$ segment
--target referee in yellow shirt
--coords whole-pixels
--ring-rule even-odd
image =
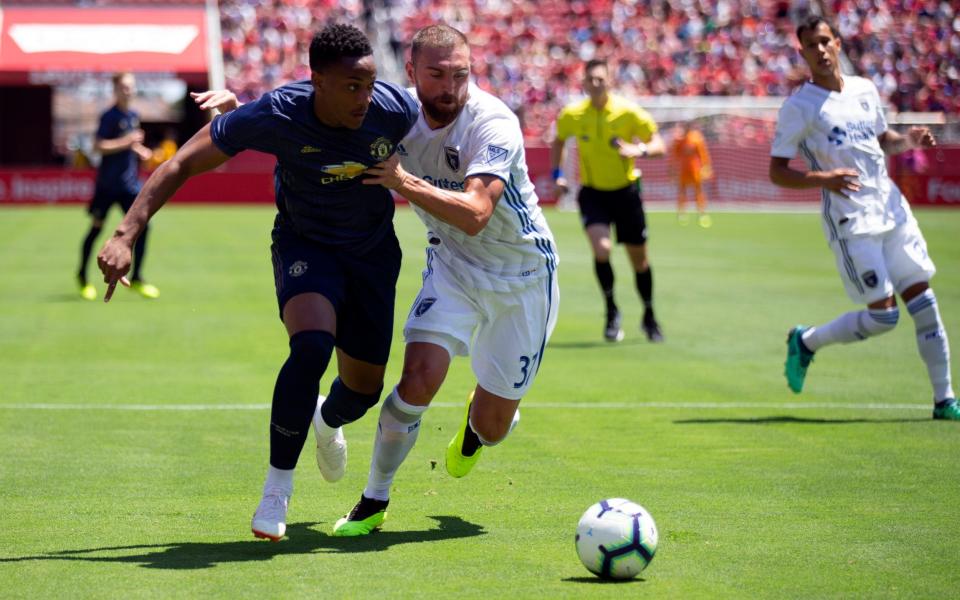
[[[560,167],[563,163],[564,145],[567,138],[575,137],[578,145],[581,187],[578,198],[582,220],[594,254],[596,275],[606,300],[606,325],[604,335],[608,341],[615,342],[623,339],[620,313],[614,299],[614,276],[610,261],[611,245],[610,224],[616,224],[617,242],[625,245],[636,274],[636,286],[645,306],[641,328],[651,342],[663,341],[663,335],[654,315],[652,274],[646,252],[646,226],[635,162],[637,158],[664,156],[665,145],[652,118],[645,110],[621,97],[610,93],[609,70],[604,60],[590,60],[585,65],[583,85],[589,99],[568,104],[560,113],[557,122],[557,134],[551,146],[552,176],[558,192],[565,193],[567,182]]]

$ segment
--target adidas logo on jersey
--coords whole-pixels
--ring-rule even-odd
[[[314,147],[310,145],[306,145],[301,148],[300,153],[303,154],[315,153],[322,152],[322,149]]]

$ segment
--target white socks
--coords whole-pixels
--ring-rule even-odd
[[[293,479],[294,469],[287,470],[279,469],[269,465],[264,488],[265,493],[272,489],[279,489],[285,491],[288,496],[292,494],[293,488]]]
[[[313,421],[315,436],[318,442],[329,440],[335,436],[338,429],[330,426],[326,423],[322,416],[321,407],[326,398],[325,396],[319,395]]]
[[[822,326],[813,327],[805,331],[802,336],[803,345],[807,347],[811,352],[815,352],[824,346],[839,343],[849,343],[858,341],[890,331],[895,327],[899,319],[899,310],[896,306],[888,309],[869,309],[847,313]]]
[[[419,434],[421,417],[428,407],[408,404],[401,399],[396,388],[384,400],[381,407],[368,481],[363,495],[369,498],[385,501],[389,499],[389,490],[395,474],[413,447]]]
[[[917,344],[920,355],[926,365],[936,402],[955,397],[951,381],[949,343],[939,312],[935,295],[932,289],[928,289],[905,304],[915,323]],[[802,337],[803,344],[814,353],[824,346],[837,343],[849,343],[884,333],[893,329],[898,321],[899,311],[894,307],[890,309],[871,309],[847,313],[824,325],[811,328],[805,331]]]
[[[936,402],[955,397],[951,382],[949,342],[938,309],[936,298],[932,289],[928,289],[907,303],[907,308],[915,322],[918,350],[927,367],[928,373],[934,392],[934,398]]]

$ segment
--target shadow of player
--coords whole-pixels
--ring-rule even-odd
[[[859,418],[842,419],[830,418],[808,418],[783,415],[762,417],[740,418],[692,419],[675,420],[673,424],[753,424],[757,425],[780,424],[848,424],[871,423],[895,423],[930,422],[931,418],[881,418],[877,419]]]
[[[277,544],[253,539],[242,541],[216,542],[178,542],[159,544],[118,546],[56,551],[33,556],[0,558],[0,563],[51,560],[127,563],[155,569],[207,569],[219,564],[269,560],[278,555],[326,553],[353,553],[382,551],[399,544],[431,542],[471,537],[485,534],[483,527],[452,516],[431,516],[439,525],[435,528],[418,531],[378,531],[368,536],[356,537],[335,537],[311,528],[319,523],[294,523],[288,525],[286,538]]]

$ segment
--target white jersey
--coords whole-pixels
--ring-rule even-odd
[[[415,210],[427,227],[433,258],[447,264],[467,286],[496,291],[509,291],[530,285],[553,273],[558,263],[554,239],[540,208],[534,187],[528,175],[521,130],[517,118],[502,101],[470,84],[467,103],[455,121],[442,129],[431,130],[421,114],[417,122],[397,148],[404,170],[442,189],[463,192],[465,188],[465,178],[488,173],[503,180],[505,188],[486,227],[477,235],[472,237],[415,206]]]
[[[842,92],[834,92],[808,82],[786,100],[780,110],[771,155],[775,157],[794,158],[799,151],[814,171],[828,171],[839,168],[854,168],[859,174],[860,191],[848,193],[849,197],[822,189],[822,211],[824,230],[828,240],[845,239],[851,236],[881,233],[913,219],[908,203],[888,174],[885,155],[877,138],[888,129],[877,88],[869,79],[844,75]]]

